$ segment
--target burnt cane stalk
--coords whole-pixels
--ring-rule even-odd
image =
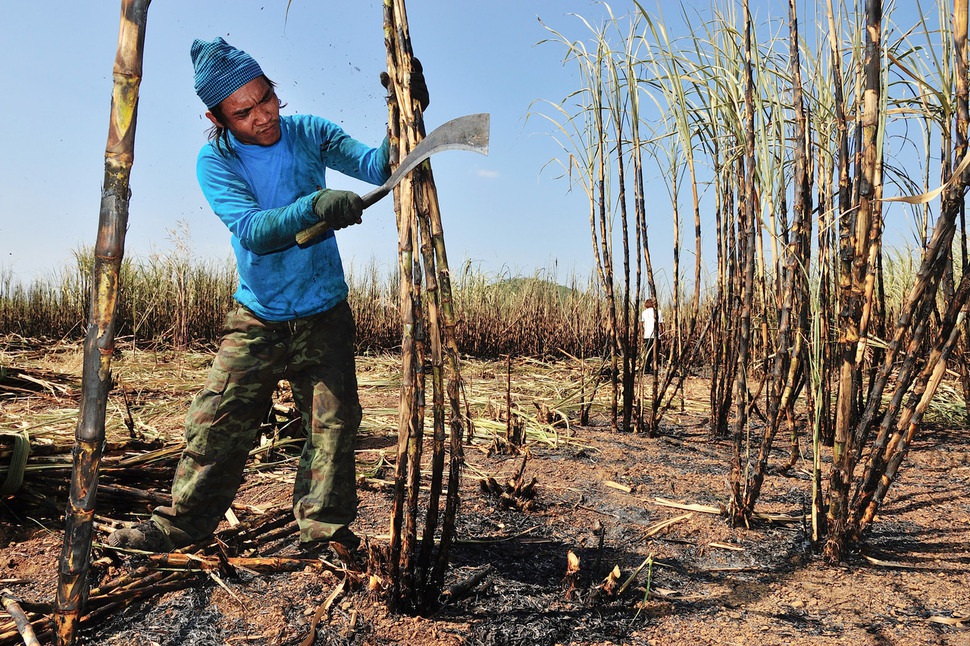
[[[795,0],[789,0],[790,32],[790,56],[795,127],[794,218],[785,260],[781,310],[778,327],[778,343],[771,376],[772,384],[768,408],[768,418],[754,470],[744,494],[743,511],[746,522],[750,522],[768,467],[768,460],[774,439],[780,425],[780,413],[787,410],[798,393],[799,366],[802,355],[800,339],[806,335],[807,316],[803,311],[803,305],[807,300],[807,282],[804,278],[810,263],[809,227],[811,208],[811,191],[808,167],[807,127],[801,81],[798,28]]]
[[[415,537],[415,526],[406,520],[414,516],[406,512],[405,503],[409,489],[407,480],[412,468],[410,461],[415,447],[420,447],[423,422],[419,394],[422,365],[418,357],[416,331],[421,315],[420,292],[416,293],[414,283],[416,279],[415,256],[416,219],[413,206],[411,178],[406,178],[393,193],[399,238],[400,300],[402,327],[402,384],[400,396],[399,434],[395,478],[395,494],[391,512],[389,575],[392,583],[391,604],[412,594],[411,559]],[[398,88],[404,84],[396,78],[400,75],[394,5],[392,0],[385,0],[383,13],[385,44],[387,48],[388,82],[389,137],[393,159],[403,158],[399,151],[406,145],[402,140],[408,135],[397,94]],[[415,467],[420,470],[420,463]]]
[[[402,316],[405,325],[402,349],[404,374],[394,508],[391,521],[392,606],[420,610],[440,597],[459,504],[459,488],[465,418],[461,408],[461,380],[452,289],[437,194],[429,162],[424,163],[395,189],[395,206],[398,218],[402,283]],[[411,96],[410,83],[414,70],[413,55],[404,0],[384,0],[384,24],[387,53],[389,101],[389,127],[392,148],[401,159],[426,135],[421,108]],[[430,351],[433,435],[429,497],[420,550],[417,554],[418,509],[425,399],[425,355]],[[448,483],[443,516],[440,507],[446,465],[448,470]],[[450,414],[450,443],[445,402],[447,396]],[[440,535],[436,556],[433,551],[436,535]]]
[[[621,374],[622,397],[621,408],[622,421],[620,427],[624,432],[634,429],[632,424],[635,393],[634,385],[636,356],[636,343],[631,337],[631,306],[629,224],[629,215],[626,194],[626,182],[625,171],[627,163],[624,142],[624,123],[626,118],[622,96],[622,86],[615,61],[611,55],[606,59],[614,98],[609,111],[613,119],[613,126],[615,134],[615,149],[618,192],[617,199],[621,229],[623,279],[622,323],[618,321],[620,329],[617,335],[617,341],[623,360]]]
[[[872,234],[877,213],[878,157],[880,113],[882,4],[880,0],[866,0],[863,107],[861,127],[861,156],[859,170],[858,201],[854,219],[841,214],[847,221],[840,228],[842,239],[842,265],[840,278],[842,291],[840,347],[841,361],[833,453],[833,463],[830,481],[828,518],[830,531],[825,550],[826,558],[832,562],[840,562],[846,537],[850,487],[856,460],[854,428],[859,416],[858,400],[861,390],[861,359],[866,343],[868,317],[872,307],[872,273],[876,269],[870,264],[880,239]]]
[[[66,514],[64,543],[60,560],[56,607],[54,618],[56,643],[63,646],[74,644],[86,591],[99,469],[105,441],[105,418],[108,393],[111,387],[111,360],[113,352],[121,266],[128,217],[130,172],[132,168],[139,87],[141,80],[146,20],[150,0],[122,0],[118,46],[114,66],[114,84],[105,157],[105,172],[96,245],[90,309],[84,351],[81,400],[76,435],[70,497]]]
[[[941,378],[948,358],[953,354],[960,331],[958,315],[966,303],[968,274],[964,271],[960,286],[947,299],[947,309],[936,344],[918,376],[915,358],[921,356],[939,287],[952,260],[951,250],[958,217],[964,211],[964,195],[969,182],[962,161],[967,155],[968,106],[970,93],[967,82],[968,57],[967,44],[967,0],[956,0],[954,4],[954,38],[956,105],[954,164],[959,175],[948,178],[941,206],[941,214],[925,252],[916,282],[900,314],[896,333],[889,346],[868,406],[859,425],[866,429],[876,414],[875,404],[880,400],[895,359],[901,349],[904,336],[915,326],[889,405],[884,413],[863,477],[854,497],[847,533],[856,537],[870,524],[916,432],[923,413]],[[902,401],[912,388],[910,403],[904,407]]]
[[[608,134],[604,114],[609,108],[605,95],[607,82],[603,77],[603,61],[608,54],[603,36],[597,39],[597,50],[594,58],[587,55],[578,57],[581,73],[588,85],[583,90],[590,102],[585,106],[590,152],[589,176],[590,186],[589,223],[597,273],[604,290],[607,310],[606,319],[611,365],[611,428],[618,431],[618,328],[615,291],[612,242],[612,221],[609,216],[610,193],[608,179]]]
[[[745,80],[744,99],[745,115],[744,178],[744,203],[741,210],[743,233],[743,268],[737,364],[734,386],[736,412],[734,436],[734,458],[731,476],[731,515],[737,521],[744,522],[742,485],[746,486],[746,461],[744,441],[751,400],[748,381],[751,356],[751,333],[753,299],[755,284],[756,234],[755,219],[755,181],[754,88],[751,34],[752,30],[751,17],[747,0],[743,0],[744,28],[744,74]]]
[[[937,343],[931,352],[912,390],[910,402],[903,410],[885,449],[877,453],[873,451],[873,458],[878,458],[881,470],[871,472],[880,474],[878,478],[872,478],[864,484],[873,486],[871,491],[863,490],[863,495],[856,500],[849,519],[849,530],[854,538],[860,536],[872,522],[912,443],[931,400],[946,373],[947,364],[958,342],[960,331],[957,322],[970,296],[970,275],[964,273],[952,299],[948,302]]]
[[[956,133],[957,143],[955,158],[956,164],[968,153],[968,128],[970,128],[970,88],[968,88],[968,30],[968,0],[954,0],[953,26],[956,55],[956,114],[957,124]],[[967,424],[970,424],[970,366],[968,366],[968,353],[970,353],[970,316],[963,315],[962,328],[963,344],[961,354],[963,360],[959,362],[962,388],[965,402]],[[970,271],[970,260],[968,254],[965,199],[961,192],[958,197],[961,206],[959,210],[960,224],[959,228],[962,265],[962,273],[965,277]],[[966,182],[965,176],[962,181]]]
[[[728,437],[728,432],[731,402],[731,388],[737,369],[737,355],[736,332],[734,325],[737,288],[735,279],[738,272],[735,250],[735,220],[732,216],[735,210],[734,169],[741,160],[732,160],[721,166],[716,181],[721,205],[715,210],[718,223],[718,285],[715,320],[711,337],[713,359],[712,363],[711,410],[711,432],[716,437]]]
[[[640,137],[638,117],[634,116],[630,119],[631,135],[631,170],[633,177],[634,199],[636,275],[634,293],[634,312],[641,312],[641,286],[643,282],[643,271],[646,275],[647,292],[657,301],[652,261],[650,253],[644,185],[642,155],[643,143]],[[648,435],[652,437],[656,433],[657,417],[657,370],[655,365],[654,377],[651,381],[652,390],[648,407],[641,404],[639,408],[640,419],[636,421],[639,428],[645,424]],[[637,70],[633,55],[628,54],[626,58],[626,82],[631,89],[628,93],[630,102],[630,111],[632,115],[639,115],[639,92]],[[633,340],[631,351],[634,355],[639,354],[640,329],[637,325],[640,319],[636,316],[633,324],[638,333]],[[652,357],[644,356],[643,362],[652,361]],[[659,312],[659,301],[655,305]],[[655,359],[657,353],[651,353]],[[641,402],[647,398],[641,396]],[[642,419],[646,413],[646,422]]]
[[[848,229],[851,225],[851,215],[853,211],[851,174],[850,176],[849,128],[846,114],[842,75],[841,54],[832,1],[827,1],[827,14],[832,60],[834,110],[836,125],[836,133],[838,189],[837,222],[840,234],[840,244],[847,244],[849,237]],[[828,322],[833,319],[830,308],[836,295],[832,292],[832,298],[824,297],[828,295],[828,263],[826,263],[825,272],[822,278],[825,291],[822,305],[825,310],[824,328],[828,330]],[[832,445],[834,438],[834,424],[827,413],[820,428],[823,444]],[[832,370],[823,368],[823,377],[827,382],[830,374],[835,374],[834,364],[836,357],[827,352],[824,358],[832,360]],[[848,268],[840,263],[839,280],[848,283]],[[832,226],[825,226],[827,241],[831,242]],[[852,253],[845,247],[840,247],[840,251],[847,254]],[[826,398],[833,389],[825,388]],[[834,245],[826,244],[824,248],[828,249]],[[842,255],[831,254],[833,259]],[[822,230],[822,222],[820,222],[820,234]]]

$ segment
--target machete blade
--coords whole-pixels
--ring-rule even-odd
[[[361,197],[365,208],[371,206],[389,193],[407,174],[432,155],[447,150],[466,150],[488,155],[490,116],[487,112],[455,118],[445,123],[435,129],[416,145],[382,185]],[[325,222],[320,222],[305,229],[296,235],[297,244],[304,245],[312,241],[330,228]]]

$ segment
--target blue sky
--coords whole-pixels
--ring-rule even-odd
[[[546,135],[550,126],[541,119],[527,119],[531,103],[538,99],[559,100],[573,88],[570,70],[561,65],[562,49],[537,43],[548,35],[536,18],[562,29],[572,25],[585,37],[573,12],[589,17],[603,15],[601,4],[584,0],[495,0],[485,3],[426,0],[408,3],[412,42],[425,67],[433,101],[425,119],[429,128],[466,113],[491,112],[491,143],[488,157],[466,152],[445,152],[433,160],[451,266],[468,261],[488,272],[531,273],[558,263],[558,272],[588,274],[592,264],[585,200],[542,166],[561,151]],[[193,39],[221,37],[252,54],[276,83],[287,113],[315,113],[334,120],[359,140],[377,145],[384,136],[387,113],[378,76],[385,66],[381,0],[324,3],[294,0],[286,17],[286,0],[155,0],[149,10],[137,129],[126,255],[143,257],[171,248],[172,230],[187,222],[191,248],[198,257],[221,259],[229,256],[228,232],[212,213],[195,183],[195,157],[205,138],[204,107],[194,93],[189,48]],[[0,34],[0,56],[9,93],[0,130],[4,150],[0,164],[0,189],[5,198],[0,223],[0,265],[22,280],[57,272],[72,261],[72,251],[95,242],[120,2],[6,2]],[[366,211],[364,224],[339,233],[344,264],[395,266],[396,234],[390,198]],[[368,187],[331,173],[331,186],[365,192]]]
[[[466,113],[491,113],[490,155],[446,151],[433,160],[452,270],[468,262],[488,274],[553,272],[559,280],[589,275],[593,268],[586,196],[574,190],[547,163],[563,154],[544,119],[528,117],[536,101],[559,101],[579,86],[571,66],[563,68],[561,46],[537,43],[550,35],[538,20],[577,39],[588,39],[589,31],[573,13],[597,23],[606,17],[604,4],[590,0],[493,0],[486,2],[423,0],[407,5],[414,51],[424,64],[433,102],[425,118],[429,128]],[[197,258],[221,260],[229,257],[228,233],[203,199],[195,178],[195,159],[206,133],[205,109],[194,93],[189,48],[193,39],[221,37],[252,54],[276,83],[287,113],[314,113],[337,122],[358,139],[376,146],[384,136],[387,112],[378,76],[385,65],[381,1],[325,2],[293,0],[286,16],[287,0],[155,0],[149,11],[126,250],[128,257],[145,258],[172,248],[173,232],[187,225],[189,246]],[[0,270],[21,281],[56,274],[72,262],[74,250],[95,244],[120,2],[6,1],[0,29],[0,59],[8,92],[0,132],[4,150],[0,156]],[[363,268],[373,261],[389,271],[396,265],[396,233],[390,198],[367,210],[364,223],[338,233],[345,265]],[[669,202],[662,180],[647,173],[648,203],[658,210],[651,216],[650,233],[661,285],[670,283],[663,270],[671,250]],[[757,0],[759,19],[786,11],[787,2]],[[672,34],[680,33],[677,5],[661,1]],[[368,187],[332,173],[330,186],[366,192]],[[708,16],[710,2],[698,0],[682,3],[699,16]],[[627,15],[633,2],[613,2],[614,14]]]

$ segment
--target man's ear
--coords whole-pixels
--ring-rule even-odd
[[[214,125],[218,127],[225,127],[211,111],[206,111],[205,115],[212,123]]]

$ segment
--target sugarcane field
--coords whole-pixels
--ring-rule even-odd
[[[0,135],[18,159],[0,172],[9,206],[0,233],[0,646],[363,645],[970,645],[970,258],[965,201],[970,184],[968,2],[697,0],[663,3],[538,0],[534,3],[461,3],[373,0],[356,3],[263,3],[120,0],[120,16],[101,7],[12,7],[0,43],[10,86],[61,87],[64,95],[31,104],[40,129],[2,120]],[[49,20],[44,41],[73,43],[74,57],[37,41],[23,25]]]
[[[210,542],[179,554],[125,554],[102,547],[112,526],[143,516],[165,501],[178,453],[187,395],[204,376],[209,352],[136,350],[118,343],[89,577],[93,579],[77,640],[86,644],[358,644],[683,643],[718,644],[965,643],[970,517],[965,495],[970,472],[970,451],[964,433],[945,423],[932,423],[911,451],[912,463],[862,546],[837,564],[827,564],[811,546],[808,443],[802,434],[793,465],[788,441],[776,448],[757,514],[746,528],[727,517],[730,439],[711,437],[707,400],[711,377],[691,374],[656,434],[617,432],[610,427],[608,377],[600,376],[601,361],[472,360],[462,365],[473,435],[465,445],[456,537],[443,595],[425,612],[390,612],[385,557],[394,478],[399,356],[377,355],[359,358],[359,375],[365,413],[357,455],[361,531],[368,548],[356,563],[314,562],[292,558],[293,528],[290,501],[299,433],[287,392],[279,392],[231,512]],[[19,494],[4,501],[1,577],[43,636],[55,591],[70,468],[81,350],[77,344],[56,345],[7,337],[3,365],[21,366],[5,375],[2,399],[5,423],[28,429],[34,446]],[[586,424],[579,423],[582,382],[595,405]],[[510,393],[520,447],[508,442],[507,398]],[[22,643],[8,619],[0,643]]]

